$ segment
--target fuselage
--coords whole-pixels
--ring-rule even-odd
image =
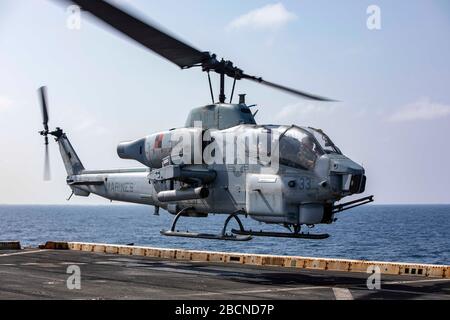
[[[314,135],[311,129],[293,126],[269,126],[249,124],[244,124],[222,130],[213,129],[208,132],[210,140],[217,142],[228,137],[237,138],[233,140],[234,158],[226,159],[230,141],[216,145],[214,161],[204,159],[211,143],[204,143],[205,131],[201,128],[182,128],[157,133],[119,146],[118,152],[121,157],[137,160],[146,167],[130,169],[90,171],[84,170],[78,174],[69,176],[68,183],[77,195],[88,195],[92,193],[111,200],[145,204],[164,208],[173,214],[186,207],[193,214],[221,213],[226,214],[239,211],[257,220],[269,223],[298,224],[314,225],[320,223],[331,223],[334,219],[331,209],[333,203],[346,196],[364,191],[365,177],[363,168],[343,155],[337,148],[326,151]],[[239,146],[257,136],[269,132],[269,142],[276,134],[278,142],[268,143],[262,147],[261,140],[255,139],[258,153],[261,147],[266,154],[277,148],[279,153],[276,166],[271,163],[261,164],[260,154],[252,154],[251,150],[246,152],[247,158],[241,163],[236,151]],[[183,134],[199,140],[202,157],[197,164],[193,140],[189,156],[183,149],[184,162],[173,153],[176,143]],[[165,201],[161,194],[168,191],[184,192],[198,186],[206,187],[208,191],[207,197],[179,200]],[[303,149],[307,149],[305,136],[314,143],[309,154]],[[204,179],[205,174],[214,172],[214,178]],[[238,140],[246,135],[249,140]]]

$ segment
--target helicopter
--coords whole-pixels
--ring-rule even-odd
[[[337,204],[344,197],[364,193],[366,184],[366,177],[364,168],[344,155],[325,132],[320,129],[295,125],[267,125],[257,124],[250,106],[246,104],[245,95],[240,93],[238,103],[233,103],[236,81],[248,80],[308,99],[319,101],[334,101],[327,98],[277,84],[246,73],[228,60],[218,60],[215,54],[198,50],[155,26],[136,17],[121,8],[106,1],[98,0],[58,0],[58,2],[72,4],[183,69],[199,68],[208,75],[211,103],[191,110],[183,127],[157,132],[135,140],[120,143],[116,148],[119,158],[137,161],[143,166],[137,168],[105,170],[86,170],[63,129],[49,130],[47,88],[42,86],[39,90],[44,129],[39,133],[44,137],[45,149],[44,178],[49,179],[49,165],[48,154],[49,136],[53,136],[58,145],[67,174],[66,182],[72,192],[68,200],[74,195],[86,198],[92,193],[110,200],[148,205],[155,207],[154,215],[158,215],[161,207],[174,216],[173,222],[169,230],[161,230],[162,235],[194,238],[239,241],[247,241],[256,236],[286,238],[321,239],[329,238],[329,234],[314,234],[301,232],[303,226],[312,227],[319,224],[330,224],[336,221],[335,214],[374,201],[372,196]],[[175,229],[180,217],[208,217],[209,214],[223,214],[227,216],[221,231],[216,234],[182,231]],[[246,230],[241,220],[242,216],[249,217],[264,224],[272,224],[287,228],[288,232],[261,231]],[[210,76],[211,72],[218,73],[220,81],[218,101],[215,100]],[[226,102],[225,77],[231,78],[233,82],[230,100]],[[239,228],[227,232],[228,224],[234,218]]]

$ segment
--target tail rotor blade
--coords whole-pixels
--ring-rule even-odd
[[[46,144],[45,147],[45,156],[44,173],[44,179],[45,181],[49,181],[51,178],[50,167],[49,150],[48,144]]]
[[[44,173],[43,177],[45,181],[49,181],[51,178],[50,168],[49,149],[49,143],[48,134],[53,134],[49,132],[48,124],[49,118],[48,112],[47,95],[47,89],[44,85],[38,89],[39,98],[40,99],[44,130],[39,132],[42,137],[44,137],[45,147]]]
[[[48,131],[48,124],[49,118],[48,114],[47,97],[47,88],[44,86],[43,86],[39,88],[39,92],[41,103],[41,108],[42,112],[44,129],[47,131]]]

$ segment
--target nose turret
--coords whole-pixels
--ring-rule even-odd
[[[329,174],[330,180],[330,184],[333,192],[338,193],[342,196],[347,196],[347,195],[363,193],[365,190],[366,179],[365,172],[364,168],[350,159],[342,155],[329,156],[330,161]]]

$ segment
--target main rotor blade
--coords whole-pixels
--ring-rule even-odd
[[[219,62],[216,57],[208,52],[202,52],[163,31],[155,25],[141,20],[127,12],[104,0],[59,0],[57,1],[73,3],[130,38],[182,68],[188,68],[194,66],[202,66],[203,71],[208,71],[213,70],[220,74],[224,74],[237,80],[244,79],[250,80],[305,98],[320,101],[336,101],[334,100],[304,92],[266,81],[261,78],[244,74],[241,69],[234,67],[232,62],[223,60]]]
[[[44,129],[47,131],[48,131],[48,119],[49,121],[47,102],[47,88],[44,86],[43,86],[39,88],[39,92],[41,103],[41,108],[42,112]]]
[[[49,147],[47,142],[45,145],[45,155],[44,172],[44,179],[45,181],[49,181],[51,179],[50,166],[49,151]]]
[[[69,1],[77,5],[82,9],[87,11],[112,27],[149,49],[153,51],[182,68],[186,68],[200,63],[210,58],[209,53],[200,51],[177,39],[149,23],[144,22],[121,9],[105,1],[99,0],[61,0],[65,2]]]
[[[247,79],[267,86],[287,92],[293,94],[309,99],[319,101],[336,102],[336,100],[334,100],[324,97],[308,93],[287,87],[278,84],[263,80],[263,79],[258,77],[252,76],[246,74],[242,74],[242,79]]]

